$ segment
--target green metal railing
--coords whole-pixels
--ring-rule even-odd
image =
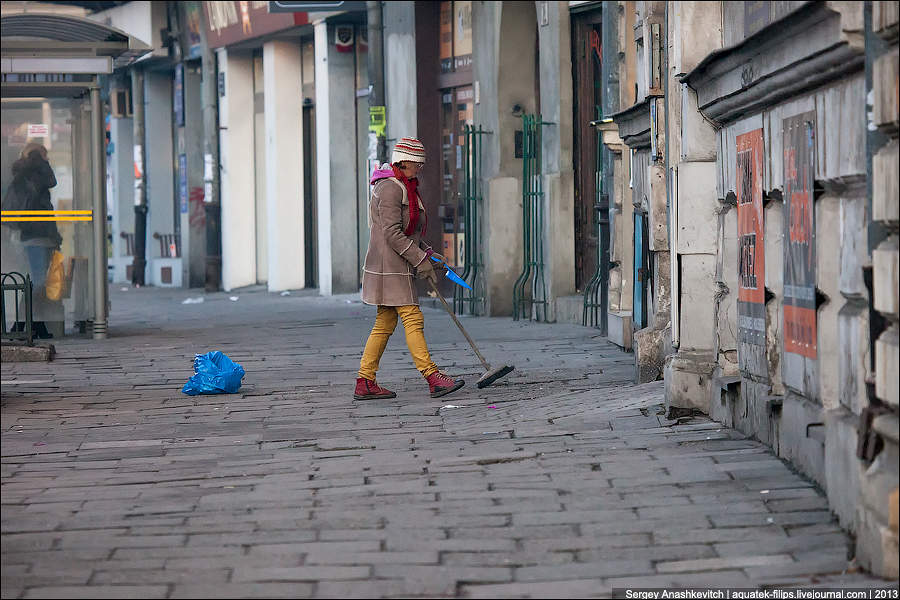
[[[460,286],[454,286],[453,310],[459,314],[465,314],[467,306],[469,314],[476,315],[483,314],[484,302],[483,259],[480,243],[480,232],[479,209],[483,202],[482,181],[482,136],[491,132],[483,129],[481,125],[477,127],[466,124],[464,128],[464,251],[464,268],[460,275],[473,289],[468,290]]]
[[[604,162],[606,151],[602,142],[602,132],[597,128],[595,141],[596,153],[594,174],[595,180],[595,198],[594,211],[598,235],[597,254],[597,265],[596,270],[592,278],[585,288],[583,310],[583,325],[600,328],[602,335],[607,335],[607,321],[609,262],[609,198],[606,192],[604,179],[605,175]],[[591,123],[597,126],[602,120],[601,108],[597,107],[598,120]]]
[[[513,320],[524,318],[547,322],[547,289],[544,270],[544,217],[541,154],[541,127],[552,123],[543,122],[540,115],[527,115],[523,116],[523,137],[522,141],[523,171],[522,217],[523,221],[523,268],[514,285],[513,294]]]

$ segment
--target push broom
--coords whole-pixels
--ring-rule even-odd
[[[472,339],[466,331],[438,289],[433,281],[429,279],[429,284],[436,295],[443,305],[446,311],[456,324],[485,368],[485,372],[476,383],[478,388],[483,388],[488,386],[508,374],[514,370],[514,366],[508,365],[493,369],[483,356]],[[432,256],[432,260],[440,264],[445,267],[446,271],[445,275],[457,284],[471,290],[472,288],[447,265]]]

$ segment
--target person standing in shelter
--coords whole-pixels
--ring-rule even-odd
[[[441,397],[464,386],[464,380],[455,380],[440,371],[430,357],[424,334],[424,317],[419,307],[414,277],[427,278],[436,283],[436,275],[431,258],[445,259],[421,241],[428,224],[424,207],[417,191],[418,181],[416,175],[425,163],[425,148],[416,138],[403,137],[394,147],[390,165],[385,164],[373,173],[370,182],[374,187],[369,207],[370,239],[365,261],[362,283],[362,299],[364,303],[377,306],[377,316],[362,356],[354,396],[357,400],[395,398],[395,393],[376,384],[376,375],[381,357],[400,317],[403,321],[408,347],[416,367],[428,383],[431,397]]]
[[[26,145],[19,158],[12,166],[13,179],[4,202],[4,209],[47,211],[54,209],[51,199],[50,189],[58,184],[53,170],[48,161],[48,151],[41,143],[31,142]],[[48,306],[56,306],[60,302],[47,299],[45,286],[51,257],[54,251],[61,248],[62,238],[54,221],[24,221],[15,224],[20,233],[20,241],[28,261],[33,287],[33,309],[35,314],[34,329],[36,338],[52,338],[41,315]],[[21,331],[26,326],[22,321],[13,326]]]

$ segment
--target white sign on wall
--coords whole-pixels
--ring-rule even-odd
[[[27,137],[32,138],[49,137],[49,126],[46,124],[28,124],[27,131]]]

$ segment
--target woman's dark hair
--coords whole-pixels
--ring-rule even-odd
[[[28,167],[34,166],[38,164],[42,161],[44,161],[40,148],[34,148],[25,155],[14,162],[11,169],[14,176],[26,169]]]

